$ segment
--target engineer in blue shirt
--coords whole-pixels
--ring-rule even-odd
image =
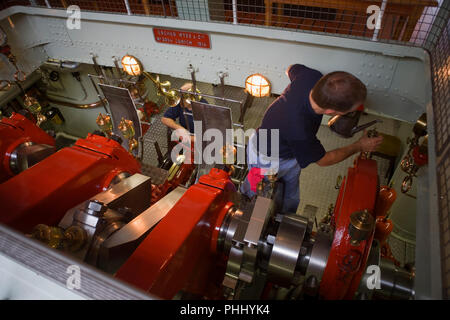
[[[267,175],[276,172],[278,181],[282,182],[283,190],[277,193],[275,201],[283,213],[296,213],[300,201],[299,178],[301,170],[310,164],[315,163],[320,166],[330,166],[342,161],[354,154],[359,152],[374,151],[382,141],[382,137],[369,138],[366,133],[356,142],[341,148],[326,151],[316,136],[322,120],[322,115],[343,115],[354,111],[365,102],[367,91],[365,85],[357,78],[349,73],[340,71],[330,73],[324,76],[318,71],[299,64],[294,64],[289,67],[286,72],[291,82],[280,96],[270,105],[266,111],[261,124],[254,135],[249,138],[247,158],[249,173],[241,187],[241,192],[250,197],[256,195],[257,183]],[[278,137],[278,155],[272,156],[272,148],[271,133],[272,129],[277,133],[273,136]],[[266,137],[267,142],[260,143]]]
[[[162,123],[168,127],[174,130],[181,129],[185,130],[193,134],[194,132],[194,124],[192,112],[192,107],[190,101],[182,98],[177,106],[168,108],[161,119]],[[192,83],[186,83],[179,89],[186,91],[191,91],[193,86]],[[199,102],[208,103],[203,97]],[[191,138],[193,141],[194,136],[191,134]],[[179,123],[176,122],[178,118]]]

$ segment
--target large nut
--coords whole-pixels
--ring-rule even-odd
[[[359,211],[352,213],[350,217],[349,232],[350,236],[352,240],[352,244],[359,245],[359,242],[368,239],[375,225],[375,221],[373,217],[368,210],[362,210],[364,211]]]
[[[103,203],[97,200],[92,200],[87,203],[86,208],[87,213],[93,215],[97,216],[101,216],[107,208],[105,207]]]

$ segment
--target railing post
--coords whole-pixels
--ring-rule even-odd
[[[129,2],[128,0],[124,0],[124,2],[127,12],[128,15],[131,15],[132,13],[130,7]]]

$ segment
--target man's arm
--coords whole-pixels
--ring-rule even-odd
[[[182,131],[176,131],[178,138],[183,138],[183,136],[187,137],[191,137],[190,138],[192,144],[195,140],[195,136],[190,134],[190,132],[185,128],[179,124],[174,120],[170,118],[164,117],[162,117],[161,120],[162,123],[168,127],[174,130],[182,129],[180,130]]]
[[[333,165],[342,161],[346,159],[356,153],[361,152],[371,152],[375,151],[377,147],[382,143],[383,137],[381,136],[373,138],[369,138],[365,132],[364,134],[359,140],[354,143],[347,146],[330,151],[326,152],[326,153],[320,160],[315,163],[321,166],[328,166]]]
[[[177,123],[174,119],[166,117],[162,117],[161,120],[162,123],[168,127],[174,130],[180,129],[184,129],[187,130],[184,127]]]

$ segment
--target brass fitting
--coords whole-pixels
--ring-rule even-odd
[[[32,237],[43,242],[48,246],[52,248],[57,249],[63,248],[64,233],[62,228],[56,227],[51,227],[43,224],[39,224],[32,230]]]
[[[65,230],[59,227],[52,227],[42,224],[38,224],[33,230],[31,235],[33,239],[34,238],[43,242],[48,246],[55,249],[60,249],[67,250],[71,252],[75,252],[81,249],[86,242],[87,236],[85,230],[78,226],[72,226]]]
[[[173,180],[180,169],[185,160],[185,156],[183,155],[178,155],[175,162],[174,161],[169,171],[167,181],[169,181],[169,182]]]
[[[107,115],[103,115],[102,113],[99,113],[98,118],[97,116],[96,122],[102,132],[106,134],[109,138],[112,134],[112,126],[111,117]]]
[[[64,233],[65,241],[65,249],[66,249],[71,252],[75,252],[79,250],[83,247],[87,240],[87,235],[85,230],[78,226],[70,226],[70,227],[66,229]]]
[[[221,152],[223,159],[223,164],[227,164],[230,165],[235,163],[237,151],[235,147],[227,144],[222,148],[220,152]]]
[[[132,151],[138,147],[138,143],[136,139],[134,138],[135,134],[133,123],[131,120],[127,120],[122,117],[118,127],[119,129],[122,133],[125,138],[128,139],[128,143],[129,147],[128,152],[132,155]]]
[[[35,116],[37,121],[36,126],[40,126],[41,123],[47,120],[47,118],[40,112],[42,112],[42,108],[40,104],[37,99],[33,97],[26,94],[24,98],[24,104],[27,109]]]

